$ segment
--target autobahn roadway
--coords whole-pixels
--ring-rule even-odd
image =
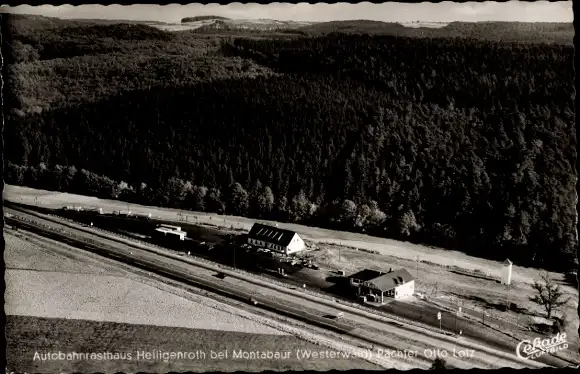
[[[528,367],[535,368],[547,365],[562,367],[567,365],[557,361],[553,357],[543,356],[546,363],[520,359],[515,355],[515,351],[510,354],[485,347],[479,347],[460,339],[434,335],[383,317],[370,318],[362,312],[346,311],[339,305],[330,305],[317,300],[259,285],[254,281],[249,281],[238,275],[219,279],[214,276],[216,272],[223,271],[219,267],[205,264],[198,266],[165,256],[143,249],[143,245],[130,245],[111,235],[104,235],[93,230],[70,224],[65,221],[33,212],[6,208],[5,211],[26,221],[10,219],[15,224],[43,235],[51,235],[60,240],[99,254],[161,275],[216,292],[235,299],[248,301],[250,297],[257,301],[262,308],[321,327],[368,342],[385,350],[390,349],[418,351],[417,363],[424,367],[426,363],[430,363],[434,357],[425,357],[425,349],[443,351],[448,353],[447,361],[452,365],[459,368],[486,368],[509,367],[519,368]],[[339,321],[326,319],[324,315],[336,315],[341,312],[345,314]],[[455,357],[454,352],[469,357]]]

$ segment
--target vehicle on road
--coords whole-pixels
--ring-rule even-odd
[[[344,316],[344,312],[340,312],[335,315],[333,314],[328,314],[324,315],[324,318],[333,319],[333,320],[342,318]]]
[[[224,279],[226,276],[227,275],[222,272],[220,272],[215,275],[215,276],[220,279]]]

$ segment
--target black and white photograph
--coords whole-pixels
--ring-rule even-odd
[[[2,68],[3,206],[6,373],[117,373],[399,370],[579,368],[580,362],[577,206],[577,146],[575,122],[574,20],[572,1],[505,2],[248,4],[21,5],[0,7]]]

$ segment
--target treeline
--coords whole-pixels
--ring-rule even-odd
[[[211,20],[215,19],[218,20],[229,20],[229,18],[220,16],[208,15],[204,15],[206,16],[200,16],[186,17],[181,19],[181,23],[194,22],[198,21]]]
[[[7,114],[5,134],[6,158],[15,165],[73,165],[117,181],[126,181],[138,198],[160,205],[180,204],[185,209],[203,210],[257,216],[273,214],[276,219],[354,230],[456,249],[474,255],[498,258],[506,256],[520,264],[569,269],[574,260],[577,241],[575,230],[575,152],[573,48],[558,46],[524,46],[466,41],[335,35],[327,37],[292,40],[238,40],[225,43],[222,51],[229,58],[250,59],[280,73],[275,76],[211,81],[176,87],[143,87],[104,100],[87,98],[81,105],[64,105],[27,116]],[[22,176],[23,185],[33,183]]]
[[[156,188],[151,188],[146,184],[130,185],[125,182],[117,182],[103,175],[99,175],[84,169],[79,170],[75,167],[56,165],[52,167],[42,164],[34,167],[16,165],[9,162],[6,169],[6,179],[15,184],[79,194],[94,196],[105,199],[119,199],[127,202],[206,212],[247,216],[284,221],[300,221],[317,222],[337,228],[348,229],[355,227],[364,232],[381,230],[380,226],[387,217],[378,207],[377,203],[371,200],[359,206],[350,200],[336,202],[324,210],[307,199],[303,192],[289,199],[283,196],[276,199],[271,188],[256,180],[247,191],[240,183],[234,182],[224,190],[196,185],[178,178],[172,178]],[[401,234],[406,235],[414,226],[413,217],[405,216],[400,221]]]
[[[475,39],[480,40],[525,43],[550,43],[572,45],[575,32],[573,23],[521,22],[452,22],[442,27],[423,27],[419,24],[414,25],[420,27],[407,27],[398,23],[363,20],[351,20],[347,21],[335,21],[318,23],[300,28],[300,30],[315,35],[322,35],[340,32],[344,33],[398,36],[402,37]]]
[[[79,65],[74,57],[90,57],[97,61],[112,56],[130,56],[140,58],[153,56],[166,58],[183,56],[194,57],[208,54],[209,51],[214,51],[219,43],[219,37],[200,37],[192,32],[169,32],[143,24],[129,23],[98,24],[87,21],[75,21],[7,14],[2,14],[1,20],[3,63],[6,67],[18,63],[21,69],[32,63],[41,65],[46,61],[59,60],[62,70]],[[107,75],[94,74],[100,80],[107,80]],[[138,69],[128,69],[127,73],[138,73]],[[160,78],[150,74],[146,79]]]

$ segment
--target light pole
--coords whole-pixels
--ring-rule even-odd
[[[457,312],[455,316],[455,332],[456,334],[458,330],[457,327],[458,322],[457,321],[458,317],[461,317],[462,313],[461,306],[459,306]]]
[[[509,312],[510,308],[509,307],[509,297],[510,285],[508,285],[510,284],[506,285],[506,312],[510,313]]]
[[[419,256],[417,256],[416,263],[416,277],[418,280],[418,266]]]

